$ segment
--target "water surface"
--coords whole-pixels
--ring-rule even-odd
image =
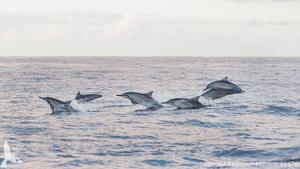
[[[234,161],[243,163],[266,162],[300,162],[300,59],[294,58],[154,58],[40,58],[0,58],[0,144],[7,140],[14,151],[26,163],[20,164],[7,164],[14,168],[42,168],[46,169],[59,168],[71,169],[76,168],[153,168],[157,167],[176,168],[213,168],[204,165],[208,162]],[[131,105],[128,101],[114,95],[129,91],[147,92],[154,91],[153,96],[160,102],[177,97],[192,97],[202,94],[202,90],[209,82],[221,79],[226,76],[231,81],[239,85],[246,93],[229,96],[212,103],[212,106],[197,110],[176,110],[172,107],[166,107],[157,111],[136,111],[144,107]],[[63,115],[48,115],[51,111],[48,105],[37,96],[49,96],[64,100],[69,100],[74,98],[79,89],[82,93],[99,92],[105,96],[85,106],[88,112],[80,112]],[[2,147],[0,153],[3,154]]]

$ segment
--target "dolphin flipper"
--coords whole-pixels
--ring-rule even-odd
[[[131,103],[135,105],[135,104],[139,104],[137,103],[132,99],[130,98],[128,99],[132,102]]]

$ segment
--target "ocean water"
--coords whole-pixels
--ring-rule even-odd
[[[267,166],[267,164],[285,164],[292,168],[300,168],[300,154],[300,58],[206,58],[196,57],[184,58],[176,57],[148,58],[119,58],[115,57],[93,58],[47,58],[37,57],[17,58],[1,57],[0,65],[0,156],[3,156],[2,142],[8,141],[12,151],[25,162],[21,164],[8,163],[9,168],[31,169],[76,168],[211,168],[287,168],[287,166]],[[211,106],[196,110],[177,110],[173,107],[168,106],[156,111],[145,111],[142,106],[134,105],[122,98],[115,96],[124,92],[131,91],[143,92],[154,91],[153,97],[160,102],[177,97],[193,97],[201,94],[206,85],[212,81],[221,79],[226,76],[231,81],[239,85],[246,93],[228,96],[222,99],[210,102]],[[37,97],[42,96],[49,96],[63,100],[72,100],[79,90],[83,93],[90,93],[97,92],[105,96],[84,106],[86,111],[59,115],[48,115],[51,111],[47,103]],[[212,166],[218,163],[233,164],[230,166]],[[201,99],[205,104],[208,100]],[[254,166],[258,163],[263,164]]]

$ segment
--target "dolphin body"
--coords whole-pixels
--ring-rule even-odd
[[[86,103],[102,97],[102,95],[98,94],[88,94],[82,95],[79,90],[75,98],[75,99],[79,104],[82,103]]]
[[[144,106],[148,108],[146,109],[156,109],[164,107],[157,101],[152,97],[153,91],[146,93],[131,92],[127,92],[117,96],[123,97],[130,100],[133,104],[139,104]]]
[[[207,91],[200,96],[203,96],[205,98],[214,100],[228,95],[236,94],[245,92],[240,87],[235,84],[231,82],[229,82],[227,77],[225,77],[225,78],[221,80],[215,81],[207,85],[207,87],[202,91],[209,90]]]
[[[203,105],[203,104],[199,102],[199,97],[201,96],[196,96],[198,97],[190,98],[177,98],[171,99],[165,102],[162,102],[162,104],[169,104],[174,106],[178,109],[198,109],[206,106]]]
[[[52,111],[51,115],[52,114],[54,114],[66,112],[76,112],[79,110],[74,109],[71,105],[72,101],[68,101],[64,102],[54,98],[50,97],[38,97],[40,98],[47,102],[49,104]]]

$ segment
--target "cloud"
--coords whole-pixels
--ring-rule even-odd
[[[120,21],[121,15],[114,14],[100,13],[92,13],[87,12],[83,13],[63,13],[48,15],[30,15],[26,14],[20,15],[21,14],[10,15],[8,14],[0,16],[0,20],[2,24],[0,28],[0,32],[15,32],[20,35],[31,36],[36,36],[49,37],[53,37],[71,34],[75,32],[79,33],[82,31],[83,35],[86,32],[97,30],[97,31],[101,31],[101,29],[105,29],[106,26],[112,25]]]
[[[0,46],[1,48],[0,55],[70,55],[74,56],[87,55],[124,55],[129,56],[133,55],[137,56],[142,55],[179,55],[183,56],[188,55],[238,55],[248,53],[245,55],[256,55],[273,52],[272,48],[283,49],[277,55],[287,52],[280,46],[285,46],[293,54],[298,47],[300,35],[298,32],[300,25],[300,21],[294,18],[288,18],[284,19],[275,17],[270,19],[264,18],[246,18],[242,17],[238,18],[217,18],[178,16],[150,15],[127,13],[89,12],[76,11],[78,12],[57,13],[40,15],[28,14],[0,14]],[[291,45],[287,45],[285,41],[289,41]]]
[[[117,38],[142,39],[149,39],[157,37],[162,38],[174,33],[174,34],[182,28],[189,29],[186,25],[196,24],[207,21],[196,19],[191,19],[187,17],[175,17],[153,16],[149,15],[127,14],[104,13],[94,12],[76,12],[72,13],[64,13],[49,15],[1,15],[0,20],[2,24],[0,28],[0,37],[6,37],[15,35],[20,36],[31,36],[41,38],[58,38],[72,36],[89,36],[93,38]]]
[[[96,38],[113,39],[118,38],[134,40],[151,40],[155,39],[166,40],[172,40],[174,36],[178,36],[181,34],[187,34],[187,32],[197,32],[204,29],[203,27],[208,25],[213,26],[226,24],[231,25],[270,26],[300,25],[300,21],[294,20],[278,20],[275,18],[274,20],[252,19],[208,19],[196,17],[180,17],[133,14],[107,13],[99,12],[70,12],[68,13],[59,13],[46,15],[10,14],[0,15],[0,22],[2,23],[0,29],[0,38],[17,37],[46,38],[44,39],[58,38],[70,38],[74,37],[81,38]]]

